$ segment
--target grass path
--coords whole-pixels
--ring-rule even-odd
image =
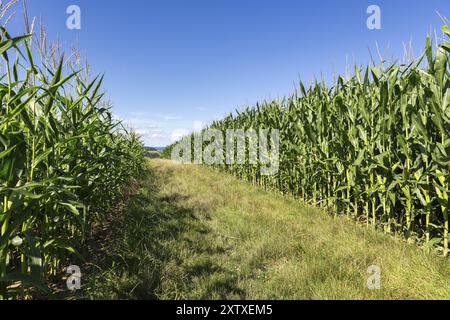
[[[250,186],[224,174],[203,167],[174,165],[165,161],[156,160],[151,162],[148,175],[145,179],[139,192],[129,203],[117,242],[108,249],[108,258],[102,264],[109,263],[110,267],[90,277],[86,295],[96,298],[177,299],[422,299],[428,298],[450,299],[450,262],[416,247],[357,225],[342,218],[335,219],[317,210],[305,207],[293,200]],[[368,290],[366,285],[368,277],[367,270],[370,265],[378,265],[382,271],[382,290]]]

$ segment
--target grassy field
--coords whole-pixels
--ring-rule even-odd
[[[85,281],[83,293],[89,298],[174,299],[348,299],[450,299],[450,264],[448,260],[409,244],[358,225],[343,218],[333,218],[318,210],[306,207],[294,200],[245,184],[231,177],[204,167],[192,166],[179,166],[163,160],[151,160],[147,173],[136,195],[132,197],[125,211],[114,240],[103,249],[102,258]],[[367,268],[372,265],[380,266],[382,273],[381,290],[367,289]]]

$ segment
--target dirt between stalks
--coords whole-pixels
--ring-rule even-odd
[[[91,233],[82,248],[78,248],[80,256],[72,254],[64,263],[56,276],[49,276],[47,279],[47,284],[53,293],[53,297],[37,293],[33,295],[33,299],[42,300],[48,300],[52,299],[61,300],[66,300],[85,299],[81,290],[77,292],[72,292],[67,289],[66,283],[68,276],[66,270],[71,265],[76,265],[80,266],[82,276],[81,281],[82,286],[88,276],[96,269],[101,270],[101,266],[105,256],[105,252],[110,249],[112,244],[120,233],[121,227],[123,223],[123,217],[124,211],[129,200],[140,189],[141,185],[138,180],[133,180],[124,187],[121,195],[102,221],[96,223],[92,226]]]

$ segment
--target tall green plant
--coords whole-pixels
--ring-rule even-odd
[[[348,81],[339,76],[332,87],[317,82],[306,88],[301,82],[298,91],[283,100],[266,102],[231,115],[212,124],[211,128],[222,130],[225,134],[227,129],[245,129],[272,128],[281,130],[280,169],[275,177],[260,176],[254,165],[225,165],[225,170],[248,181],[289,193],[308,202],[365,222],[368,226],[381,228],[385,233],[402,232],[409,240],[418,239],[430,245],[440,242],[443,255],[448,256],[449,183],[450,179],[450,89],[449,62],[450,42],[446,41],[434,50],[428,37],[425,52],[421,58],[407,65],[398,64],[371,66],[362,69],[356,66],[354,74]],[[450,37],[449,27],[443,26],[443,32]],[[170,146],[164,153],[168,156],[174,146]]]
[[[45,282],[46,276],[57,274],[65,257],[79,249],[89,233],[92,223],[102,219],[128,181],[137,176],[144,163],[144,149],[139,137],[114,120],[109,106],[103,102],[101,90],[102,78],[98,77],[89,82],[78,71],[74,71],[65,59],[50,59],[53,63],[35,56],[31,47],[31,36],[11,37],[3,27],[0,31],[0,51],[6,72],[0,75],[0,244],[0,298],[26,297],[29,287],[49,292]]]

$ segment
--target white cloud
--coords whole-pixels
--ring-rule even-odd
[[[149,112],[132,112],[127,115],[120,117],[116,116],[115,118],[122,121],[123,124],[133,129],[140,135],[147,146],[156,147],[162,147],[178,141],[185,136],[189,135],[192,131],[198,131],[204,127],[204,123],[200,121],[184,120],[183,118],[177,117],[171,114],[157,114]]]
[[[139,135],[144,136],[148,135],[148,131],[141,129],[135,129],[135,132]]]
[[[171,121],[180,120],[181,118],[176,116],[170,115],[162,115],[161,118],[165,121]]]
[[[178,141],[185,136],[187,136],[189,133],[189,131],[185,129],[177,129],[173,131],[170,137],[172,142],[176,142]]]
[[[151,135],[150,133],[150,138],[155,139],[164,139],[167,137],[163,134],[157,133],[152,133]]]

